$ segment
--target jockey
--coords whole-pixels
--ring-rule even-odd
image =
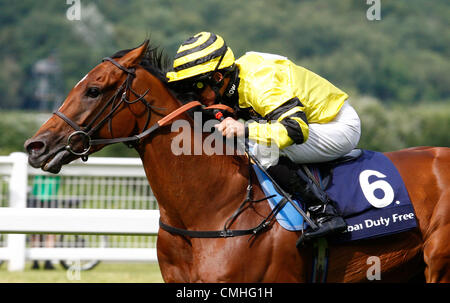
[[[346,224],[325,192],[309,181],[298,177],[296,164],[324,162],[336,159],[355,148],[359,140],[361,131],[359,116],[347,101],[348,95],[323,78],[281,56],[255,52],[249,52],[235,61],[233,53],[220,36],[207,32],[201,32],[189,38],[180,46],[174,59],[173,70],[167,73],[168,82],[176,92],[193,91],[204,105],[224,104],[234,109],[239,117],[247,121],[244,123],[229,117],[215,127],[226,137],[243,137],[253,144],[254,151],[263,146],[276,146],[279,150],[280,158],[262,160],[263,164],[282,187],[291,193],[300,194],[306,202],[311,218],[317,222],[318,230],[307,229],[303,234],[303,240],[326,236],[346,230]]]

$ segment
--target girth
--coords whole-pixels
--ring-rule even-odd
[[[216,230],[212,231],[208,230],[189,230],[175,227],[165,224],[160,219],[159,224],[162,229],[170,233],[193,238],[223,238],[252,235],[249,240],[268,228],[273,223],[276,216],[282,209],[288,201],[286,198],[282,199],[272,210],[267,217],[262,220],[257,226],[247,229],[229,229],[228,227],[238,216],[244,210],[247,203],[254,203],[263,201],[274,196],[265,197],[259,200],[251,200],[250,197],[251,185],[247,189],[247,197],[237,210],[234,213],[226,222],[222,230]]]

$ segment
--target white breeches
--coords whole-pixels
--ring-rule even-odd
[[[268,148],[254,143],[250,143],[251,149],[266,168],[270,166],[275,165],[278,161],[278,156],[286,156],[296,163],[313,163],[330,161],[336,159],[349,152],[356,147],[359,141],[361,133],[361,125],[359,117],[353,107],[346,100],[337,116],[331,122],[323,124],[313,123],[309,124],[309,136],[307,141],[302,144],[295,144],[287,147],[281,150],[276,151],[272,148]]]

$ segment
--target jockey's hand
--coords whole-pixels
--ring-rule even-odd
[[[215,127],[218,131],[222,133],[222,136],[226,136],[228,138],[233,138],[234,136],[239,137],[244,137],[245,135],[245,125],[242,123],[230,117],[226,117],[221,123],[215,125]]]

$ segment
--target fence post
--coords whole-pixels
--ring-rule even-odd
[[[9,206],[15,208],[25,208],[27,199],[28,168],[27,163],[27,155],[19,152],[15,152],[10,154],[13,164],[9,186]],[[8,234],[7,240],[7,244],[10,256],[9,260],[8,269],[10,271],[21,271],[25,269],[26,247],[26,234]]]

